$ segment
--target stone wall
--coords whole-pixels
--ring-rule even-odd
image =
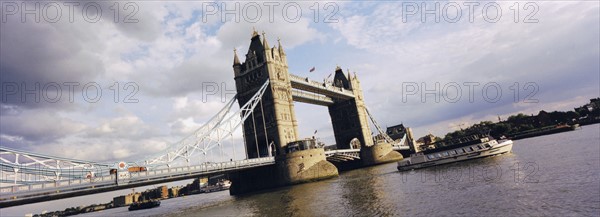
[[[230,176],[232,183],[230,190],[230,195],[235,195],[263,190],[273,188],[302,183],[326,179],[338,176],[338,172],[337,168],[326,160],[323,148],[319,149],[314,149],[298,151],[276,157],[276,165],[267,166],[231,173]]]

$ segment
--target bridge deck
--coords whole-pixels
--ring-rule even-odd
[[[116,176],[109,176],[97,177],[93,179],[67,180],[50,183],[45,183],[4,187],[0,188],[0,207],[5,207],[25,204],[57,199],[98,193],[154,184],[163,183],[187,179],[208,175],[228,173],[246,169],[253,168],[275,164],[274,157],[261,158],[229,162],[201,165],[169,168],[157,170],[132,173],[130,179],[121,180],[117,183]]]
[[[154,184],[164,183],[210,175],[227,173],[275,164],[274,157],[265,157],[238,161],[190,166],[175,167],[141,172],[130,173],[130,178],[117,180],[114,175],[102,176],[91,179],[83,179],[69,180],[23,185],[10,186],[0,188],[0,207],[6,207],[51,200],[92,194]],[[334,150],[326,151],[325,154],[330,161],[360,160],[360,149],[345,149],[343,150]],[[408,146],[394,146],[393,150],[407,150]]]

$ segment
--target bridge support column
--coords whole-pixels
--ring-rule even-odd
[[[336,167],[326,160],[325,154],[323,148],[315,149],[297,151],[276,157],[276,164],[271,166],[255,168],[230,174],[230,178],[232,182],[230,190],[230,195],[237,195],[262,190],[303,183],[308,182],[321,180],[338,176],[338,171]]]
[[[393,150],[391,144],[383,142],[380,142],[372,146],[366,147],[368,146],[362,146],[360,152],[361,160],[364,166],[368,166],[391,162],[399,161],[403,159],[403,157],[400,153]]]

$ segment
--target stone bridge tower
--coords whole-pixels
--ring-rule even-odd
[[[355,97],[344,100],[337,100],[332,104],[328,106],[330,116],[332,121],[337,147],[339,149],[350,149],[350,141],[355,138],[359,140],[362,146],[373,146],[373,141],[369,127],[362,90],[358,79],[356,75],[352,76],[349,71],[347,77],[343,72],[341,68],[337,66],[335,73],[333,85],[337,87],[352,91],[352,92]]]
[[[233,67],[235,76],[234,77],[238,94],[238,101],[241,106],[245,104],[258,90],[267,79],[270,79],[270,84],[264,95],[261,103],[255,109],[252,116],[247,119],[243,125],[243,134],[245,139],[247,158],[263,157],[283,153],[285,146],[290,142],[298,140],[297,123],[295,115],[286,55],[283,48],[280,43],[275,47],[269,47],[264,31],[262,40],[257,32],[253,31],[249,48],[246,56],[245,63],[240,61],[235,51]]]
[[[339,149],[348,149],[352,140],[360,140],[360,159],[363,165],[370,165],[403,159],[400,154],[393,151],[391,144],[373,144],[361,87],[356,75],[345,75],[339,66],[336,70],[333,84],[318,82],[289,73],[286,54],[281,44],[270,48],[264,33],[260,36],[257,32],[253,31],[250,44],[245,61],[241,62],[235,49],[233,62],[234,76],[240,106],[246,104],[265,82],[268,78],[269,85],[260,103],[243,123],[243,134],[248,158],[255,158],[276,155],[274,165],[230,174],[233,183],[230,191],[232,195],[262,189],[328,178],[339,175],[337,168],[327,160],[324,149],[316,147],[313,140],[299,140],[294,102],[309,103],[328,107],[332,122],[337,145]],[[294,148],[286,149],[290,141]],[[313,141],[312,145],[306,141]]]

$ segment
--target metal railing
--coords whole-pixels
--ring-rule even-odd
[[[343,149],[339,150],[333,150],[325,151],[325,154],[327,157],[330,156],[337,154],[355,153],[360,153],[360,149]]]

